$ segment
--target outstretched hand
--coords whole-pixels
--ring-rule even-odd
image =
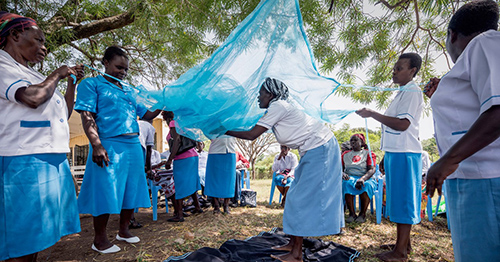
[[[427,173],[427,180],[426,195],[433,196],[435,190],[437,189],[439,195],[443,194],[442,193],[442,186],[445,179],[454,172],[455,172],[459,165],[459,163],[454,163],[445,156],[433,164],[430,168]]]
[[[364,108],[360,109],[354,112],[360,116],[364,118],[372,117],[372,116],[374,112],[373,110],[367,108]]]

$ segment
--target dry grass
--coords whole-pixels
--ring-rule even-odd
[[[271,180],[251,180],[252,189],[258,192],[258,208],[238,208],[232,209],[232,215],[215,215],[209,210],[200,215],[188,217],[184,223],[171,223],[165,222],[172,214],[165,214],[165,209],[159,209],[158,221],[152,221],[150,208],[142,210],[135,216],[145,227],[132,231],[141,238],[140,244],[134,245],[113,241],[124,250],[116,254],[100,255],[90,249],[93,236],[92,218],[88,216],[81,216],[82,229],[81,233],[65,237],[54,246],[40,253],[38,261],[161,261],[171,256],[176,256],[205,247],[218,248],[221,244],[230,239],[243,239],[282,225],[282,212],[277,203],[279,194],[276,190],[272,207],[268,205]],[[369,215],[366,224],[351,224],[346,227],[343,234],[338,236],[327,236],[322,239],[336,242],[356,249],[362,253],[358,261],[378,261],[372,255],[381,252],[379,245],[394,242],[396,234],[395,224],[383,220],[382,224],[376,225],[374,216]],[[453,261],[453,255],[450,234],[446,227],[446,219],[439,218],[433,222],[424,221],[418,225],[414,226],[412,233],[413,252],[409,255],[410,261]],[[108,227],[108,234],[111,240],[117,232],[118,216],[112,215]]]

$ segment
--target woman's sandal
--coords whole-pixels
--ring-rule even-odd
[[[142,227],[143,225],[138,222],[134,219],[132,219],[130,220],[129,229],[137,229]]]
[[[190,213],[195,214],[201,214],[205,212],[201,209],[197,210],[198,209],[195,209]]]
[[[181,218],[177,217],[173,217],[169,219],[166,220],[169,222],[184,222],[184,218],[182,216]]]

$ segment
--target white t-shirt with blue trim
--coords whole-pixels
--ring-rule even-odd
[[[142,120],[138,120],[139,130],[139,138],[141,145],[144,149],[147,149],[147,146],[154,146],[154,142],[156,131],[152,124],[146,121]]]
[[[48,153],[69,153],[69,131],[67,106],[64,97],[60,92],[56,90],[51,98],[37,108],[33,109],[18,102],[15,98],[16,91],[20,88],[41,83],[47,78],[33,69],[18,63],[4,50],[0,50],[0,112],[2,112],[2,118],[0,121],[0,156],[13,156]]]
[[[288,146],[293,149],[298,149],[301,156],[307,151],[321,146],[334,137],[333,133],[327,126],[296,108],[286,101],[282,100],[278,100],[270,104],[264,116],[259,120],[257,124],[273,131],[279,144]]]
[[[445,154],[469,129],[482,113],[495,105],[500,105],[500,32],[491,30],[479,35],[472,39],[460,56],[451,70],[441,80],[438,87],[431,100],[435,129],[435,134],[440,154]],[[467,179],[480,179],[500,177],[500,138],[460,163],[459,167],[448,179],[458,178]]]
[[[413,90],[411,91],[399,91],[387,109],[384,115],[401,119],[408,119],[410,123],[409,127],[404,131],[395,130],[382,124],[381,145],[381,150],[388,152],[401,153],[422,153],[422,147],[419,138],[419,123],[421,118],[423,107],[423,94],[420,89],[414,81],[411,81],[403,88]]]

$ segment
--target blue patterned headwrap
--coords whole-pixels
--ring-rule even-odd
[[[289,95],[289,91],[287,86],[282,82],[276,79],[267,77],[269,78],[266,78],[263,84],[262,85],[267,92],[271,93],[274,97],[270,102],[271,103],[278,100],[287,100]]]

